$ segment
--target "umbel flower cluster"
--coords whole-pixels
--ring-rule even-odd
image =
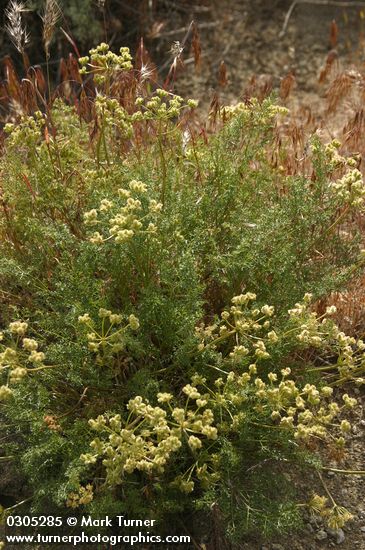
[[[163,89],[157,89],[154,96],[150,99],[146,100],[144,97],[138,97],[135,102],[135,104],[139,109],[132,116],[132,121],[153,120],[160,120],[162,121],[175,118],[180,116],[182,110],[185,108],[195,109],[199,103],[195,100],[189,99],[186,101],[181,97]]]
[[[357,155],[346,157],[340,155],[339,150],[341,143],[337,140],[333,140],[325,146],[324,152],[326,160],[326,167],[333,172],[341,171],[343,175],[330,183],[330,189],[340,204],[357,208],[362,210],[364,208],[365,194],[365,187],[362,174],[357,168],[359,159]],[[312,141],[312,150],[317,153],[321,147],[318,140],[314,138]]]
[[[101,43],[95,48],[90,50],[89,55],[78,59],[81,66],[79,73],[85,75],[93,72],[96,84],[105,84],[116,72],[123,71],[128,71],[132,69],[132,58],[130,54],[129,48],[125,47],[120,48],[119,55],[109,50],[109,45],[105,43]]]
[[[291,329],[296,333],[296,339],[301,348],[315,347],[321,349],[323,353],[336,358],[324,368],[327,372],[336,371],[332,378],[336,378],[337,384],[348,382],[352,382],[359,387],[365,383],[365,342],[360,338],[356,338],[346,335],[327,317],[336,313],[336,306],[327,306],[325,315],[319,316],[314,312],[309,311],[309,306],[312,299],[312,294],[306,294],[302,303],[296,304],[294,308],[289,311]]]
[[[104,199],[101,202],[98,209],[92,209],[84,214],[85,225],[90,227],[99,226],[104,229],[105,225],[109,225],[108,236],[104,235],[98,231],[90,237],[90,241],[95,244],[102,244],[108,241],[112,240],[119,244],[122,244],[130,240],[137,235],[144,235],[153,236],[157,231],[157,223],[159,214],[162,209],[162,204],[154,199],[146,198],[147,192],[147,185],[141,181],[137,180],[133,180],[129,182],[127,189],[121,188],[118,191],[119,199],[115,201]]]
[[[66,502],[66,506],[70,508],[76,508],[80,506],[89,504],[93,499],[93,487],[90,483],[85,486],[80,486],[78,492],[73,492],[69,494]]]
[[[23,115],[20,120],[20,123],[16,124],[10,123],[5,123],[4,130],[6,133],[11,135],[11,139],[14,144],[18,144],[19,139],[21,140],[22,144],[26,143],[28,144],[35,143],[39,140],[41,135],[41,131],[44,126],[46,122],[44,115],[40,111],[36,111],[33,116],[27,116]]]
[[[13,393],[12,386],[23,380],[27,375],[47,368],[44,364],[45,354],[38,350],[38,343],[35,339],[25,337],[29,325],[23,321],[14,321],[9,324],[7,331],[0,332],[0,370],[1,378],[4,383],[0,387],[0,401],[4,401],[11,397]]]
[[[318,316],[309,310],[312,295],[306,294],[303,301],[289,311],[289,322],[285,329],[274,329],[275,313],[273,306],[255,304],[256,295],[250,292],[233,297],[230,309],[223,312],[214,324],[197,326],[196,358],[209,358],[208,373],[196,373],[177,395],[172,392],[161,392],[156,395],[156,406],[139,396],[130,400],[123,414],[104,414],[90,421],[90,426],[100,435],[91,442],[92,452],[82,455],[81,460],[89,467],[101,463],[105,469],[107,482],[112,485],[124,484],[128,475],[136,471],[153,476],[168,475],[169,483],[185,492],[192,492],[198,483],[205,487],[215,484],[220,477],[218,456],[223,439],[233,440],[248,425],[271,429],[274,434],[285,433],[301,447],[320,442],[322,447],[328,446],[340,449],[344,447],[351,425],[347,418],[349,411],[357,405],[357,400],[344,393],[341,403],[334,400],[332,386],[299,381],[293,369],[275,364],[277,348],[297,349],[303,347],[330,348],[341,354],[349,341],[327,317],[335,312],[330,306],[324,316]],[[171,467],[182,452],[189,457],[189,467],[182,472],[177,470],[171,479]],[[342,369],[343,360],[339,358],[337,367],[341,376],[345,375]]]
[[[79,323],[85,328],[86,336],[88,343],[88,349],[95,354],[96,365],[112,367],[114,363],[114,358],[124,351],[126,346],[129,331],[137,331],[139,328],[139,321],[135,315],[129,315],[127,324],[125,323],[122,315],[113,313],[105,308],[100,308],[98,313],[101,327],[95,327],[95,323],[88,313],[78,317]]]
[[[128,73],[133,69],[132,60],[129,49],[125,47],[120,48],[119,55],[110,51],[108,44],[104,43],[89,51],[89,56],[79,58],[80,68],[79,72],[83,75],[92,74],[95,82],[99,88],[95,103],[96,111],[102,121],[102,125],[115,127],[127,137],[131,137],[133,128],[132,124],[139,121],[150,120],[156,120],[165,121],[179,117],[183,109],[193,109],[197,107],[197,101],[190,99],[185,101],[182,97],[162,89],[157,89],[151,97],[138,96],[135,100],[134,112],[128,111],[115,99],[111,98],[109,93],[114,80],[118,78],[121,73]]]
[[[274,119],[278,116],[285,116],[289,113],[288,109],[282,106],[273,104],[269,99],[265,99],[261,102],[256,98],[251,98],[249,102],[240,102],[234,105],[224,106],[221,110],[220,115],[226,120],[230,120],[236,117],[242,118],[245,120],[249,120],[255,117],[257,123],[266,123]]]
[[[96,420],[90,420],[91,427],[100,434],[102,438],[96,438],[91,442],[92,452],[81,456],[81,460],[86,464],[93,464],[102,458],[102,463],[106,470],[106,482],[112,485],[117,485],[123,483],[125,476],[132,473],[136,470],[151,475],[158,475],[163,473],[172,456],[184,445],[189,449],[193,456],[211,441],[217,440],[217,428],[213,425],[214,419],[213,411],[208,407],[208,395],[202,395],[193,385],[187,385],[182,389],[186,399],[184,406],[174,406],[172,393],[157,393],[157,400],[162,406],[153,406],[146,402],[139,395],[130,400],[127,406],[129,413],[126,421],[122,421],[120,414],[110,417],[101,414]],[[172,483],[177,484],[183,492],[192,492],[195,483],[190,479],[194,468],[191,468],[185,475],[177,477]],[[198,467],[197,461],[194,467]]]
[[[115,129],[118,133],[126,138],[132,137],[133,131],[132,118],[125,108],[121,106],[117,99],[109,97],[100,93],[95,100],[95,110],[101,122],[102,131],[105,132],[105,128]]]
[[[327,497],[314,494],[309,502],[309,508],[312,513],[320,516],[326,520],[330,528],[334,529],[338,529],[342,528],[345,524],[353,518],[352,514],[345,508],[336,504],[334,500],[331,497],[331,504],[329,507],[328,504],[329,498]]]
[[[178,118],[184,109],[193,109],[197,107],[197,102],[191,99],[186,101],[179,96],[166,91],[162,89],[157,89],[154,95],[146,98],[142,96],[138,96],[133,107],[132,112],[128,111],[122,106],[118,100],[102,93],[98,94],[95,100],[95,111],[98,116],[100,122],[101,136],[104,136],[106,130],[114,130],[117,135],[126,139],[132,138],[134,129],[136,123],[144,121],[156,121],[160,124],[165,123],[172,119]],[[105,148],[105,150],[106,157],[109,154]]]

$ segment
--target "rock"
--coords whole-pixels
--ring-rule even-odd
[[[328,535],[327,535],[326,531],[322,530],[319,530],[315,536],[316,540],[321,541],[327,539]]]
[[[271,550],[285,550],[283,546],[281,544],[277,544],[273,543],[271,548],[273,549]]]
[[[306,529],[308,533],[314,533],[314,529],[312,525],[309,523],[308,522],[305,526]]]
[[[309,519],[309,523],[315,527],[319,527],[320,526],[322,522],[320,517],[318,516],[310,516]]]
[[[335,472],[334,472],[330,470],[327,472],[327,477],[328,477],[330,478],[335,476]]]
[[[360,527],[360,531],[364,533],[365,533],[365,526],[361,526],[363,527]]]
[[[336,540],[336,544],[341,544],[345,539],[345,534],[343,529],[336,529],[326,528],[326,532],[328,533],[330,537]]]
[[[342,544],[345,540],[345,534],[343,530],[342,529],[338,529],[337,532],[336,540],[336,544]]]

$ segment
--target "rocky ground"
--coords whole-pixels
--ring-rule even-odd
[[[281,79],[290,72],[294,74],[297,82],[297,91],[302,102],[312,102],[315,96],[323,96],[326,90],[318,84],[318,77],[330,50],[335,48],[341,63],[348,68],[362,66],[364,59],[365,1],[363,11],[359,8],[337,8],[332,6],[300,4],[294,9],[284,34],[283,27],[286,15],[291,2],[286,0],[221,0],[220,2],[208,1],[191,13],[191,17],[196,21],[200,29],[202,48],[201,66],[198,71],[194,71],[192,57],[185,51],[185,72],[183,78],[178,79],[177,88],[205,103],[215,90],[225,102],[237,102],[250,89],[250,81],[253,77],[263,86],[270,81],[274,89],[278,89]],[[219,68],[223,60],[227,68],[227,83],[224,87],[219,85]],[[165,34],[172,41],[184,38],[184,26],[175,34],[171,33],[175,22],[168,22],[172,29]],[[337,33],[333,30],[331,34],[332,21],[336,21]]]

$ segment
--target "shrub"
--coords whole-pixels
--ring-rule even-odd
[[[116,56],[103,44],[81,59],[81,73],[93,76],[99,91],[86,117],[59,99],[48,108],[5,128],[9,134],[1,162],[2,184],[0,228],[3,245],[0,261],[3,336],[1,356],[3,414],[9,421],[15,477],[22,473],[33,512],[83,507],[96,515],[122,513],[157,518],[161,529],[169,530],[199,510],[198,519],[217,512],[227,536],[237,541],[248,531],[288,530],[298,523],[298,507],[285,479],[299,466],[321,468],[321,459],[327,452],[341,456],[350,425],[344,413],[357,403],[345,393],[340,405],[332,397],[332,384],[341,381],[363,382],[363,341],[345,336],[328,318],[331,308],[322,317],[311,310],[310,301],[342,286],[363,263],[354,213],[363,208],[364,187],[354,159],[340,156],[336,141],[325,147],[314,137],[311,146],[311,175],[296,174],[289,176],[272,166],[273,154],[286,154],[276,141],[276,126],[287,111],[269,100],[249,102],[222,110],[215,132],[198,131],[193,102],[139,81],[125,47]],[[322,380],[314,358],[321,354],[331,357],[334,376],[329,385]],[[347,519],[335,504],[329,509],[322,498],[320,511],[337,527]],[[203,537],[203,521],[199,520],[191,529]]]

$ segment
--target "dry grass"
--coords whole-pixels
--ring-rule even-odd
[[[49,50],[50,44],[54,34],[57,23],[61,16],[61,10],[56,0],[46,0],[45,5],[44,13],[42,17],[43,25],[43,41],[46,54],[47,58],[49,57]]]

